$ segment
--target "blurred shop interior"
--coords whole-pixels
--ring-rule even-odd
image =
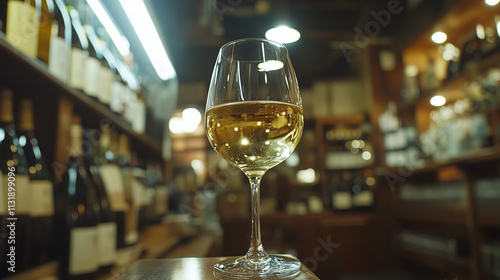
[[[74,274],[83,273],[87,279],[114,279],[136,260],[187,257],[239,256],[245,254],[250,241],[250,189],[244,173],[224,160],[209,145],[203,123],[208,85],[220,46],[239,38],[266,38],[286,42],[302,94],[305,124],[301,142],[288,159],[263,175],[261,193],[261,228],[264,247],[268,253],[292,254],[321,279],[348,280],[377,279],[422,279],[487,280],[500,279],[500,7],[499,0],[143,0],[132,1],[70,0],[0,0],[0,180],[2,189],[0,278],[15,279],[76,279]],[[13,233],[7,222],[8,179],[15,175],[18,183],[26,178],[25,188],[16,188],[16,274],[9,273],[8,236]],[[71,231],[92,224],[106,237],[106,241],[71,243]],[[83,250],[79,259],[70,254],[75,250]],[[88,237],[84,231],[76,231],[83,240]],[[285,37],[290,31],[295,38]]]

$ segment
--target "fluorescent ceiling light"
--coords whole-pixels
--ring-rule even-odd
[[[113,42],[122,56],[125,56],[129,54],[129,44],[125,37],[120,33],[104,8],[98,0],[87,0],[87,2],[99,20],[103,25],[110,37]]]
[[[142,0],[119,0],[122,6],[149,58],[158,76],[163,80],[166,80],[177,76],[171,62],[164,48],[156,29],[144,3]]]
[[[485,3],[490,6],[494,6],[498,4],[500,1],[498,0],[485,0]]]
[[[295,29],[283,25],[268,30],[265,34],[265,37],[270,40],[285,44],[294,42],[300,39],[301,34]]]

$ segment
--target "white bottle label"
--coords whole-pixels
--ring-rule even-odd
[[[30,180],[30,196],[31,194],[30,203],[30,216],[35,217],[42,217],[51,216],[54,214],[53,191],[53,183],[49,180]]]
[[[29,185],[30,183],[29,176],[27,175],[16,174],[14,184],[15,182],[15,190],[16,202],[15,212],[17,215],[21,215],[29,214],[30,206],[30,189]]]
[[[70,49],[63,38],[56,36],[52,36],[50,42],[49,61],[48,66],[49,72],[62,81],[67,83],[69,78],[69,69]]]
[[[86,59],[88,55],[84,50],[75,48],[71,48],[71,61],[70,70],[69,85],[74,88],[80,90],[84,90],[85,80],[85,75]]]
[[[114,164],[109,164],[100,166],[100,172],[103,183],[110,202],[110,206],[113,211],[125,211],[128,207],[125,198],[124,183],[121,171],[118,165]]]
[[[87,57],[85,65],[85,80],[84,91],[90,96],[94,97],[98,97],[101,86],[101,79],[102,79],[100,62],[97,58],[91,57]]]
[[[136,132],[140,134],[144,133],[145,132],[146,122],[146,107],[144,103],[142,102],[136,102],[135,106],[131,108],[133,117],[131,120],[132,129]]]
[[[110,106],[111,110],[118,113],[122,113],[124,109],[124,103],[122,100],[122,96],[125,90],[125,86],[122,84],[117,80],[115,80],[112,85],[111,91],[111,95]]]
[[[354,196],[353,201],[354,206],[369,206],[373,205],[374,199],[373,194],[371,191],[365,190],[366,191],[362,191]]]
[[[69,266],[68,270],[70,275],[76,275],[90,273],[95,271],[99,268],[98,258],[95,253],[98,252],[98,242],[97,227],[84,227],[82,228],[72,228],[70,234],[70,243]]]
[[[101,66],[101,71],[102,77],[101,87],[99,91],[99,100],[104,104],[109,105],[111,100],[111,89],[115,79],[115,75],[113,71],[105,66]]]
[[[346,192],[335,192],[333,195],[333,200],[332,198],[334,208],[337,209],[343,210],[344,209],[348,209],[352,208],[352,197],[350,193]]]
[[[8,1],[7,8],[6,38],[12,45],[27,55],[34,58],[37,58],[38,46],[39,18],[41,16],[36,11],[34,7],[29,4],[22,1]]]
[[[102,223],[98,225],[98,249],[99,265],[104,266],[111,265],[115,263],[116,255],[116,242],[117,232],[116,225],[113,221],[108,223]]]

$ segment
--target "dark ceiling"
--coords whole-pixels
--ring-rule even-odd
[[[360,53],[353,52],[348,58],[353,60],[349,62],[343,52],[349,46],[356,47],[361,53],[366,45],[359,45],[359,30],[369,37],[370,44],[382,44],[388,46],[401,46],[410,42],[420,32],[435,22],[456,0],[144,0],[151,14],[176,70],[179,83],[201,83],[208,85],[218,50],[222,45],[232,40],[248,37],[264,37],[265,31],[280,24],[286,24],[300,31],[301,37],[299,41],[287,45],[301,87],[309,87],[315,80],[335,78],[355,72],[357,58]],[[123,16],[123,11],[119,6],[118,1],[106,1],[105,4],[129,40],[137,62],[142,62],[141,72],[146,72],[146,76],[157,77],[129,22]],[[383,18],[391,8],[402,12],[396,14],[391,13],[384,24],[377,23],[377,15]]]
[[[169,50],[170,56],[178,75],[179,83],[202,82],[208,84],[213,66],[220,46],[231,40],[247,37],[264,37],[265,31],[280,24],[286,24],[300,31],[302,37],[299,41],[287,45],[300,84],[306,86],[315,80],[335,77],[348,74],[352,67],[341,50],[347,46],[363,46],[355,43],[356,29],[364,30],[376,19],[374,14],[381,15],[391,7],[402,12],[392,15],[385,25],[372,26],[371,43],[390,44],[397,38],[408,36],[408,31],[403,29],[410,25],[422,25],[432,19],[432,13],[438,13],[446,3],[456,1],[384,0],[206,0],[150,0],[145,2],[158,25],[158,29]],[[412,16],[420,8],[429,10],[424,18]],[[349,57],[355,59],[356,53]]]

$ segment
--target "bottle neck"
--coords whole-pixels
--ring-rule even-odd
[[[11,123],[14,121],[13,112],[13,96],[12,92],[8,89],[1,89],[0,92],[0,123]]]
[[[23,99],[20,103],[20,112],[18,125],[18,129],[24,131],[33,131],[34,129],[33,112],[33,108],[32,103],[31,101],[27,99]]]

